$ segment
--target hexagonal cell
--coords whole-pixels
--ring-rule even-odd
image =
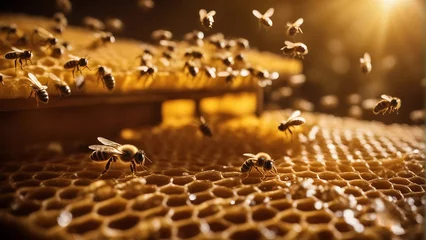
[[[39,227],[45,229],[49,229],[55,227],[58,223],[57,224],[57,219],[59,214],[55,212],[43,212],[38,214],[31,220]]]
[[[156,174],[152,174],[154,175],[150,175],[145,178],[146,180],[146,184],[150,184],[159,186],[163,186],[169,184],[171,180],[172,179],[168,176]]]
[[[280,211],[283,211],[292,207],[292,203],[287,200],[277,200],[279,201],[274,201],[270,202],[270,206]]]
[[[22,181],[16,183],[15,185],[17,188],[28,187],[36,187],[40,186],[40,181],[35,179],[30,179]],[[4,192],[3,190],[0,192]]]
[[[166,201],[166,205],[171,207],[175,207],[187,205],[188,203],[188,196],[185,194],[181,194],[183,195],[173,195],[169,196],[167,200]]]
[[[413,177],[408,180],[411,181],[411,182],[419,185],[423,185],[426,184],[426,180],[424,178],[417,176]]]
[[[73,185],[76,186],[88,186],[93,183],[93,180],[89,179],[75,179],[77,180],[73,181]]]
[[[299,178],[302,178],[306,179],[308,178],[313,179],[317,178],[317,173],[316,173],[309,171],[302,171],[304,172],[299,172],[295,173],[295,176]]]
[[[369,183],[368,181],[362,180],[352,180],[348,183],[350,183],[350,185],[357,187],[363,190],[363,191],[367,191],[372,189],[372,188]]]
[[[261,239],[262,234],[256,229],[252,228],[250,229],[245,229],[237,230],[231,234],[230,239],[236,240],[240,240],[253,239],[253,240],[257,239]]]
[[[74,219],[87,214],[91,212],[93,208],[93,204],[89,203],[86,204],[78,205],[72,207],[70,211]]]
[[[132,228],[140,221],[139,217],[134,215],[127,215],[123,217],[121,217],[119,218],[111,221],[108,225],[109,228],[116,229],[124,231]]]
[[[92,219],[88,219],[84,221],[77,223],[72,223],[67,227],[67,231],[70,233],[78,234],[81,235],[91,231],[98,230],[102,223],[100,220]]]
[[[48,199],[45,205],[45,210],[59,210],[65,208],[65,207],[67,204],[66,202],[55,199],[50,199],[49,201]]]
[[[198,216],[199,218],[203,218],[211,216],[219,212],[221,208],[219,206],[215,205],[208,205],[208,206],[199,210]]]
[[[247,222],[247,210],[242,209],[241,211],[229,211],[224,214],[223,218],[229,222],[235,224],[242,224],[246,222]]]
[[[274,237],[284,237],[290,230],[287,228],[278,223],[274,223],[269,225],[265,227],[275,235]]]
[[[343,172],[339,174],[341,178],[346,179],[344,180],[349,180],[360,179],[360,177],[358,173],[352,172]]]
[[[345,194],[355,196],[353,197],[358,197],[362,195],[361,191],[359,191],[361,190],[354,187],[345,187],[344,192]]]
[[[306,217],[306,222],[310,224],[325,224],[329,223],[332,219],[332,215],[331,217],[327,212],[322,211],[320,212],[316,212]]]
[[[202,193],[191,194],[189,197],[191,203],[195,205],[198,205],[214,198],[210,192],[200,192]]]
[[[25,165],[21,167],[20,171],[27,172],[38,172],[43,170],[44,166],[45,165],[39,164],[27,164],[29,165]]]
[[[294,224],[300,223],[301,219],[301,215],[299,213],[292,211],[284,213],[280,219],[282,222]]]
[[[49,172],[40,172],[34,175],[35,180],[36,179],[39,180],[46,180],[59,177],[60,175],[59,173]]]
[[[316,201],[315,200],[310,198],[306,198],[306,199],[299,200],[296,205],[296,208],[300,210],[301,211],[315,211],[317,210],[315,206]]]
[[[391,189],[392,187],[392,183],[391,185],[388,181],[384,180],[379,179],[375,180],[374,180],[369,183],[375,188],[378,189]]]
[[[116,196],[117,193],[115,188],[111,186],[107,185],[94,189],[96,190],[93,191],[94,195],[93,199],[95,202],[99,202],[107,200],[112,198]]]
[[[186,173],[187,173],[187,170],[184,168],[174,168],[172,169],[168,169],[163,171],[163,174],[167,176],[173,177],[182,176]]]
[[[62,178],[56,178],[52,179],[46,180],[41,183],[42,186],[51,187],[59,187],[63,188],[68,186],[71,185],[71,180]]]
[[[268,220],[272,218],[276,215],[276,210],[275,210],[268,208],[264,207],[260,207],[254,210],[253,210],[252,214],[252,218],[253,220],[258,222]]]
[[[80,189],[78,188],[73,187],[70,187],[60,190],[59,195],[60,198],[66,200],[74,199],[74,198],[78,197],[78,196]]]
[[[364,173],[360,173],[361,178],[368,181],[372,180],[377,178],[377,175],[372,173],[366,172],[362,172]]]
[[[343,180],[331,180],[327,182],[329,183],[336,186],[343,187],[347,186],[347,182]]]
[[[214,187],[212,191],[213,195],[214,195],[219,198],[229,198],[234,197],[234,193],[231,189],[220,186],[216,186],[218,187]]]
[[[215,181],[222,179],[220,172],[213,170],[209,170],[211,171],[198,172],[200,173],[195,174],[195,178],[198,180],[202,180]]]
[[[196,181],[191,182],[187,187],[189,193],[194,193],[203,192],[211,188],[213,185],[211,182],[207,181],[196,180]]]
[[[393,189],[388,189],[386,190],[381,190],[382,193],[388,196],[395,198],[395,199],[399,200],[403,198],[402,194],[398,191]]]
[[[286,186],[284,183],[274,180],[269,181],[263,182],[259,184],[258,189],[259,189],[263,192],[267,192],[279,190],[283,188],[287,188],[287,184]]]
[[[122,197],[129,200],[145,194],[153,193],[157,191],[157,186],[153,185],[136,185],[138,186],[130,187],[130,188],[125,190],[121,195],[121,197]]]
[[[172,195],[176,195],[181,194],[185,192],[185,188],[184,188],[180,186],[168,185],[170,186],[165,186],[161,188],[160,187],[160,192],[165,194]]]
[[[39,210],[41,206],[38,202],[34,201],[30,201],[28,200],[23,202],[21,201],[13,203],[12,204],[10,211],[11,214],[18,216],[27,216],[33,212],[34,212]]]
[[[318,178],[325,180],[335,180],[340,179],[340,176],[336,173],[328,171],[326,171],[324,172],[318,173]]]
[[[403,194],[406,194],[411,192],[411,191],[407,186],[396,184],[394,184],[393,187],[394,189],[399,191]]]
[[[108,216],[116,214],[121,212],[125,210],[126,206],[127,205],[125,201],[113,200],[115,201],[109,202],[98,208],[97,213],[100,215],[104,216]]]
[[[178,238],[184,239],[191,238],[197,236],[200,232],[200,227],[198,223],[192,222],[191,223],[187,223],[178,227],[178,234],[177,232]]]
[[[192,176],[183,176],[181,177],[173,177],[172,182],[174,182],[172,183],[176,185],[180,185],[182,186],[187,184],[195,180],[194,179]]]
[[[282,191],[276,191],[269,194],[268,195],[269,199],[272,201],[276,200],[285,199],[287,198],[287,193],[281,190]]]
[[[30,179],[34,176],[33,175],[29,173],[23,173],[19,172],[17,173],[11,174],[10,179],[13,181],[18,182]]]
[[[26,198],[28,199],[37,200],[44,200],[52,197],[56,194],[56,190],[55,188],[47,187],[43,187],[41,188],[37,188],[28,192],[28,194],[26,194]]]
[[[207,222],[209,226],[210,230],[210,231],[215,232],[222,232],[229,228],[230,227],[229,224],[227,224],[220,220],[211,220]]]
[[[246,196],[252,193],[257,192],[256,188],[252,186],[248,186],[244,187],[237,189],[237,195],[242,196]]]
[[[171,217],[172,220],[174,221],[178,221],[183,219],[187,219],[192,217],[193,211],[190,209],[180,209],[182,210],[178,210],[174,211],[172,216]]]
[[[423,188],[422,187],[418,185],[413,184],[408,186],[412,192],[424,192]]]
[[[215,185],[222,186],[230,188],[234,188],[239,186],[241,185],[241,181],[240,178],[228,178],[226,179],[222,179],[215,182]],[[258,180],[257,182],[259,182]]]
[[[159,206],[162,205],[164,197],[160,195],[155,195],[146,199],[135,199],[137,200],[133,203],[132,208],[133,209],[137,211],[144,211],[148,209],[154,208]]]
[[[336,222],[334,226],[335,226],[336,230],[337,230],[342,233],[345,233],[353,231],[353,227],[347,223],[343,221],[338,221],[340,222]]]

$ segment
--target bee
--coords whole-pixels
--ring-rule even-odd
[[[204,9],[200,9],[199,11],[200,21],[202,26],[207,30],[212,28],[214,22],[214,18],[213,18],[216,13],[217,12],[213,10],[207,13],[208,12]]]
[[[96,43],[97,41],[96,45],[102,44],[113,43],[115,42],[115,38],[111,32],[98,32],[93,35],[97,38]]]
[[[71,59],[63,65],[65,69],[73,69],[72,73],[74,78],[75,75],[74,74],[75,70],[80,71],[81,75],[82,73],[81,67],[82,68],[87,68],[90,72],[90,68],[88,66],[88,58],[80,58],[76,56],[70,55],[69,56],[73,59]]]
[[[299,57],[301,58],[308,53],[308,49],[306,45],[300,42],[298,42],[294,43],[289,41],[285,41],[285,45],[287,45],[280,49],[282,50],[284,54],[288,55],[292,55],[294,57]]]
[[[264,27],[267,28],[271,27],[273,24],[272,20],[270,18],[274,13],[274,8],[269,8],[263,15],[257,10],[253,10],[252,12],[255,17],[259,20],[259,25]]]
[[[248,49],[250,48],[249,41],[247,39],[241,38],[239,38],[235,40],[236,44],[236,45],[240,50],[244,49]]]
[[[370,73],[372,69],[371,58],[369,54],[367,53],[365,53],[363,57],[364,58],[360,58],[360,64],[361,72],[365,74],[366,74]]]
[[[288,119],[281,122],[278,127],[278,130],[286,133],[286,131],[289,131],[291,135],[292,133],[292,132],[290,128],[296,126],[302,125],[307,121],[302,117],[300,117],[301,112],[299,110],[295,110]]]
[[[63,12],[66,13],[70,13],[72,10],[72,5],[70,0],[56,0],[56,6],[58,10]]]
[[[83,25],[91,30],[96,31],[101,31],[105,29],[105,25],[101,20],[91,17],[87,16],[83,18]]]
[[[28,73],[28,77],[27,79],[31,82],[31,86],[32,90],[28,98],[29,98],[34,94],[36,100],[37,106],[39,101],[46,104],[49,100],[49,96],[47,90],[45,89],[49,88],[45,85],[42,85],[35,76],[34,74],[30,73]]]
[[[2,84],[4,86],[5,83],[4,82],[5,79],[9,79],[13,77],[3,74],[0,73],[0,84]]]
[[[151,37],[154,41],[158,42],[162,40],[170,40],[173,36],[172,32],[171,32],[167,30],[160,29],[152,32]]]
[[[241,172],[243,173],[247,172],[247,178],[250,173],[253,167],[265,178],[267,172],[277,173],[277,169],[274,165],[274,160],[266,153],[261,152],[255,155],[251,153],[246,153],[242,155],[250,158],[246,160],[241,167]],[[260,171],[259,168],[262,168],[263,172]]]
[[[153,0],[139,0],[138,2],[138,6],[144,10],[146,11],[150,9],[154,8],[155,4]]]
[[[112,91],[115,87],[115,78],[112,76],[111,69],[108,68],[103,66],[99,66],[97,72],[98,77],[97,79],[99,84],[99,80],[102,79],[103,81],[104,86],[106,86],[108,90]]]
[[[160,39],[159,44],[162,46],[166,47],[168,51],[174,52],[176,50],[177,46],[177,45],[174,41],[166,40],[161,40]]]
[[[29,60],[32,65],[31,57],[32,59],[33,55],[31,51],[27,50],[21,50],[14,47],[11,47],[13,51],[9,52],[8,52],[3,56],[7,59],[11,59],[9,60],[15,59],[15,72],[16,70],[16,66],[18,59],[22,70],[23,70],[23,65],[22,61],[24,60],[26,65]]]
[[[204,55],[203,54],[202,52],[195,50],[189,50],[183,55],[186,57],[190,57],[194,59],[202,59]]]
[[[57,12],[52,16],[54,17],[52,17],[55,23],[58,24],[63,25],[61,26],[66,26],[68,25],[68,21],[65,15],[61,12]]]
[[[154,77],[154,76],[158,71],[157,67],[150,65],[143,65],[145,66],[140,66],[136,68],[140,73],[139,79],[143,76],[150,76]]]
[[[191,76],[195,78],[198,74],[199,73],[199,69],[195,64],[195,63],[191,61],[187,61],[185,64],[184,68],[188,71]]]
[[[41,40],[39,43],[44,46],[47,45],[49,45],[49,47],[55,46],[58,42],[58,39],[56,38],[49,32],[45,29],[40,27],[34,29],[32,37],[32,42],[34,45],[34,35],[40,36]]]
[[[304,20],[303,18],[298,18],[294,23],[288,22],[287,23],[287,35],[292,37],[299,33],[303,34],[303,32],[301,28],[299,27],[303,24]]]
[[[59,78],[59,77],[52,73],[49,73],[49,78],[53,80],[56,88],[59,90],[60,96],[64,95],[65,96],[70,96],[71,94],[71,90],[68,84],[64,81]]]
[[[274,72],[270,73],[269,71],[265,70],[255,71],[255,76],[258,80],[258,85],[261,87],[265,87],[269,85],[272,85],[272,81],[278,79],[279,75],[279,73],[278,72]]]
[[[193,32],[186,33],[184,36],[184,40],[188,42],[188,43],[192,45],[203,46],[204,33],[202,31],[198,31],[194,30]]]
[[[151,50],[145,49],[144,53],[138,56],[139,57],[136,57],[141,59],[140,65],[143,66],[152,64],[152,61],[153,57],[152,52],[149,51]]]
[[[204,136],[211,137],[213,136],[213,134],[210,127],[208,125],[203,116],[200,116],[200,120],[199,129]]]
[[[173,53],[169,51],[165,51],[162,53],[162,57],[163,57],[168,60],[172,60],[173,58]]]
[[[220,58],[222,59],[221,60],[224,65],[228,67],[229,67],[235,64],[235,62],[232,56],[224,56]]]
[[[11,35],[13,35],[17,37],[18,35],[18,29],[16,24],[12,24],[8,25],[0,25],[0,33],[5,33],[7,37],[6,39],[8,40],[9,39]]]
[[[395,97],[392,97],[384,94],[382,95],[381,96],[382,100],[381,100],[377,103],[373,109],[373,113],[376,114],[383,113],[383,116],[389,109],[389,113],[391,113],[395,110],[398,114],[398,111],[401,106],[401,101],[399,98]]]
[[[65,26],[60,24],[55,24],[57,25],[52,26],[51,30],[58,34],[62,34],[64,31],[66,27]]]
[[[105,20],[106,26],[107,29],[112,32],[117,33],[121,32],[122,31],[124,27],[124,23],[118,18],[107,18],[109,19]]]
[[[238,76],[245,77],[249,75],[250,73],[248,70],[244,69],[238,70],[234,70],[230,67],[228,67],[226,71],[220,72],[218,74],[219,77],[225,77],[225,79],[226,83],[230,84],[233,83],[234,79],[238,77]]]
[[[207,66],[204,66],[203,69],[205,74],[208,78],[212,78],[212,79],[216,78],[216,68]]]
[[[56,46],[52,49],[51,54],[51,56],[55,58],[59,58],[62,57],[65,52],[65,48],[62,46]]]
[[[97,137],[98,141],[104,145],[90,145],[88,149],[94,150],[90,156],[91,160],[98,161],[102,161],[109,160],[106,164],[105,169],[102,174],[106,173],[110,169],[111,162],[115,162],[119,160],[126,163],[130,163],[130,169],[133,175],[136,171],[136,163],[146,169],[144,165],[146,160],[152,162],[146,155],[144,151],[139,149],[133,145],[127,144],[122,145],[102,137]]]

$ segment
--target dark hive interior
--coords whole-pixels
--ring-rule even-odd
[[[337,11],[338,4],[333,0],[326,6],[311,5],[323,13],[316,24],[310,5],[315,2],[297,3],[274,1],[267,5],[249,1],[244,5],[220,1],[195,3],[187,9],[182,7],[186,2],[170,2],[154,1],[155,7],[151,9],[147,0],[127,2],[128,8],[107,0],[98,8],[99,16],[90,8],[100,1],[83,4],[72,0],[73,11],[67,16],[70,24],[62,35],[57,35],[60,41],[67,41],[73,46],[61,57],[47,56],[50,50],[34,46],[32,63],[15,71],[13,60],[0,58],[0,73],[9,76],[0,87],[0,130],[5,136],[0,142],[0,228],[3,235],[12,239],[308,239],[422,239],[424,235],[424,212],[426,181],[424,167],[425,157],[424,129],[422,103],[420,63],[410,64],[419,57],[415,54],[406,58],[391,48],[392,42],[383,47],[381,55],[369,46],[351,42],[346,37],[332,37],[327,50],[334,56],[323,54],[325,41],[341,30],[337,21],[326,20],[328,11]],[[198,67],[213,66],[220,72],[228,71],[226,64],[216,58],[217,53],[234,55],[243,52],[249,65],[230,65],[240,72],[249,67],[280,74],[271,86],[261,87],[256,76],[237,75],[230,84],[223,77],[209,78],[204,75],[191,76],[184,66],[188,59],[183,56],[188,49],[201,51],[204,55],[202,60],[193,60]],[[107,161],[91,161],[88,146],[96,143],[98,135],[122,143],[129,143],[144,151],[151,161],[132,174],[129,163],[113,162],[108,172],[101,175]],[[51,30],[54,3],[41,10],[17,8],[21,0],[4,7],[11,13],[0,15],[0,25],[16,24],[21,33],[31,34],[35,26]],[[94,31],[80,26],[83,16],[120,17],[125,25],[124,31],[116,36],[116,42],[93,48]],[[287,40],[285,22],[296,20],[301,15],[305,20],[303,34],[294,38],[309,45],[309,52],[303,59],[280,55],[274,44]],[[264,178],[255,168],[249,174],[241,173],[241,166],[247,158],[243,154],[265,152],[273,159],[277,171],[268,173]],[[400,1],[378,0],[376,5],[362,1],[351,6],[355,9],[349,17],[354,17],[362,11],[388,11],[394,17],[391,6],[413,11],[412,19],[420,19],[413,4],[394,3]],[[151,29],[165,28],[172,31],[178,45],[169,66],[161,57],[166,48],[150,40]],[[251,50],[218,49],[208,42],[209,36],[223,30],[226,40],[242,35],[250,40]],[[69,59],[68,54],[89,58],[90,70],[83,70],[85,84],[81,89],[76,86],[77,78],[64,65]],[[46,105],[27,98],[31,90],[26,79],[29,73],[34,73],[43,85],[47,82],[50,99]],[[371,112],[382,93],[402,98],[402,105],[398,112],[376,115]],[[144,76],[139,79],[139,55],[148,48],[155,52],[154,61],[158,71],[152,78]],[[256,8],[262,13],[270,7],[275,7],[274,26],[267,30],[260,28],[251,11]],[[306,123],[292,128],[292,134],[281,132],[276,127],[299,108]],[[96,68],[100,65],[110,68],[116,84],[112,92],[97,83]],[[202,28],[197,14],[200,8],[218,11],[211,31]],[[201,29],[206,34],[201,47],[181,40],[184,32]],[[48,74],[53,73],[70,86],[72,93],[70,97],[60,96]],[[367,76],[361,73],[358,59],[371,49],[374,69]],[[131,8],[137,8],[147,27],[140,30],[126,13]],[[200,114],[204,116],[213,133],[212,137],[204,136],[198,128]],[[12,41],[2,32],[0,46],[1,54],[11,51]],[[417,35],[407,30],[406,37],[412,45],[412,51],[419,49]],[[323,37],[313,27],[327,22],[330,29]],[[231,27],[240,23],[242,18],[247,23],[247,35]],[[405,66],[411,66],[402,86],[398,78]],[[363,37],[365,31],[355,28],[347,28]],[[237,19],[220,15],[222,11],[228,15],[236,11]],[[343,78],[347,79],[348,84],[336,83]],[[393,85],[383,83],[384,75]],[[154,14],[162,17],[153,23]],[[27,13],[45,16],[31,16]]]

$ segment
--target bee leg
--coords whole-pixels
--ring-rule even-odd
[[[134,161],[131,161],[131,166],[133,166],[133,170],[135,174],[137,171],[137,167]]]
[[[133,164],[130,164],[130,169],[133,176],[135,173],[135,171],[133,167]]]
[[[22,71],[23,69],[23,65],[22,60],[23,59],[19,58],[19,61],[20,65]]]
[[[32,90],[31,89],[30,95],[27,97],[30,98],[32,96],[34,91]]]
[[[75,78],[75,73],[74,75],[75,69],[74,67],[72,71],[73,78]]]
[[[255,168],[262,176],[263,177],[266,175],[262,172],[256,167]]]
[[[111,163],[115,158],[111,157],[108,161],[105,167],[105,170],[100,174],[104,174],[109,170]]]
[[[386,108],[384,112],[383,110],[383,115],[385,115],[385,114],[388,110],[388,108]]]
[[[16,70],[17,60],[19,59],[15,59],[14,64],[15,62],[15,72]]]

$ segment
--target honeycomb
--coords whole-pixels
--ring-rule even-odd
[[[48,71],[55,74],[72,87],[72,95],[99,94],[108,94],[108,89],[104,88],[97,80],[97,67],[101,65],[110,68],[116,81],[116,85],[112,92],[116,94],[134,92],[178,92],[196,90],[206,90],[229,91],[243,89],[254,89],[257,85],[257,80],[252,77],[236,77],[232,84],[227,84],[222,76],[214,79],[210,79],[200,72],[197,77],[188,80],[188,73],[183,71],[186,59],[182,58],[187,50],[201,50],[204,54],[204,61],[207,65],[216,67],[218,71],[225,71],[226,67],[219,61],[214,60],[214,56],[219,52],[205,40],[202,47],[193,46],[184,41],[177,41],[176,58],[168,65],[159,57],[166,48],[156,44],[151,45],[134,40],[123,38],[119,38],[113,43],[92,47],[97,40],[94,32],[80,27],[68,26],[62,35],[56,35],[60,42],[68,42],[73,49],[65,50],[63,55],[57,58],[48,55],[51,50],[42,48],[31,48],[34,55],[32,60],[33,64],[25,66],[23,70],[15,72],[14,61],[0,57],[0,65],[1,73],[12,76],[11,80],[6,81],[0,92],[0,98],[27,98],[31,90],[28,86],[28,81],[24,79],[28,72],[34,73],[42,84],[48,83],[48,92],[52,95],[60,95],[55,89],[54,81],[48,81]],[[253,67],[270,71],[276,71],[284,75],[296,74],[301,72],[301,62],[286,58],[270,53],[250,49],[242,51],[248,63]],[[0,19],[1,24],[17,24],[19,31],[30,39],[34,38],[33,31],[35,27],[41,27],[50,31],[54,20],[35,16],[1,14]],[[92,70],[83,69],[84,86],[81,90],[75,86],[78,78],[72,77],[72,70],[64,70],[63,66],[70,59],[69,54],[79,57],[90,57],[88,65]],[[154,53],[154,62],[158,70],[154,77],[145,76],[140,78],[140,73],[136,68],[142,63],[137,57],[141,55],[145,49],[151,49]],[[0,40],[1,53],[9,52],[14,45],[12,40],[8,41]],[[29,48],[25,46],[14,46],[22,49]],[[77,71],[76,76],[81,75]]]
[[[301,128],[296,128],[291,139],[276,130],[277,122],[290,115],[291,111],[268,111],[259,118],[248,116],[230,119],[209,117],[214,136],[210,138],[203,137],[195,126],[184,120],[164,123],[153,128],[123,129],[117,142],[130,142],[143,149],[154,163],[147,165],[149,172],[141,169],[132,177],[128,164],[114,163],[105,175],[100,175],[106,163],[90,161],[88,152],[63,153],[59,144],[30,149],[22,159],[4,159],[0,167],[0,221],[3,228],[16,229],[14,237],[52,239],[281,239],[422,239],[423,235],[425,190],[423,128],[416,126],[383,124],[311,113],[302,113],[308,122]],[[247,177],[241,175],[239,169],[244,160],[242,153],[268,152],[275,161],[278,173],[263,179],[255,170]]]

